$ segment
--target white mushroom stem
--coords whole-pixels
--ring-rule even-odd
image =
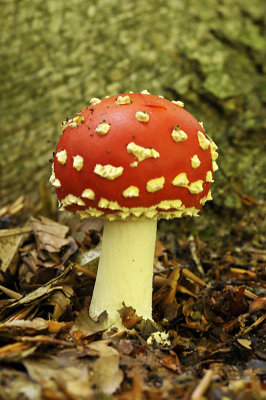
[[[100,314],[106,311],[108,315],[104,323],[104,327],[116,327],[124,330],[118,310],[123,309],[123,302],[127,307],[132,306],[136,311],[137,315],[143,317],[143,319],[152,319],[152,288],[153,266],[155,248],[157,221],[154,219],[147,219],[142,221],[130,221],[122,222],[118,221],[105,223],[104,228],[102,244],[102,250],[93,294],[89,312],[92,319],[96,320]]]

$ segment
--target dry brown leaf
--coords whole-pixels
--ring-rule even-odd
[[[51,295],[47,301],[46,304],[51,305],[54,307],[53,314],[53,319],[57,321],[66,310],[67,308],[71,303],[72,298],[74,297],[74,293],[73,289],[69,286],[63,284],[60,290],[55,290]]]
[[[179,374],[183,373],[182,372],[182,369],[180,361],[176,353],[172,350],[171,350],[169,355],[166,356],[161,360],[161,364],[165,366],[167,368]]]
[[[94,373],[92,379],[98,390],[106,393],[113,394],[119,387],[123,379],[123,374],[119,367],[119,354],[117,350],[109,346],[109,341],[100,340],[102,341],[93,342],[89,346],[90,348],[98,351],[100,356],[95,362],[93,368]]]
[[[31,292],[27,294],[20,299],[15,301],[7,306],[7,308],[11,308],[16,307],[20,305],[25,305],[44,298],[48,296],[53,291],[62,289],[62,286],[57,286],[53,287],[52,285],[45,285],[47,286],[42,286]]]
[[[42,318],[36,318],[32,320],[19,319],[3,322],[5,323],[0,323],[0,331],[4,332],[12,330],[12,332],[30,331],[31,332],[42,331],[47,330],[51,333],[56,333],[63,329],[68,328],[72,324],[68,322],[49,321]]]
[[[31,230],[27,228],[13,228],[15,229],[1,230],[0,233],[0,269],[4,272],[8,270],[14,275],[17,265],[18,259],[18,252],[19,248]]]
[[[252,350],[251,344],[253,343],[250,340],[246,339],[242,339],[238,338],[237,340],[239,344],[249,350]]]
[[[183,303],[183,311],[186,321],[186,326],[192,329],[194,329],[200,331],[207,331],[211,325],[206,319],[204,315],[198,310],[197,305],[194,300],[195,299],[191,298],[189,299]]]
[[[92,386],[96,386],[98,390],[107,393],[113,393],[117,390],[121,383],[123,378],[123,374],[119,368],[119,353],[113,348],[108,345],[110,341],[100,341],[91,343],[89,346],[79,346],[79,349],[72,349],[59,351],[56,356],[44,357],[40,357],[37,359],[27,359],[22,361],[30,376],[33,380],[42,384],[53,380],[60,385],[64,385],[66,391],[71,396],[80,396],[85,399],[92,395]]]
[[[17,341],[17,342],[0,347],[0,360],[8,361],[18,361],[28,356],[34,352],[38,346],[27,343],[26,343],[22,341]]]
[[[69,243],[69,239],[65,237],[69,230],[67,226],[57,223],[49,219],[44,217],[40,217],[40,220],[36,219],[32,217],[30,221],[31,226],[35,235],[38,248],[39,249],[45,250],[52,253],[55,252],[60,252],[63,246],[65,246]]]
[[[60,283],[66,282],[72,275],[72,269],[71,264],[65,271],[55,278],[46,283],[45,285],[41,286],[17,300],[13,300],[6,304],[1,311],[6,320],[7,319],[7,315],[15,309],[15,313],[8,319],[25,319],[29,312],[33,312],[33,316],[34,314],[33,309],[37,310],[40,306],[40,302],[50,297],[53,292],[58,291],[64,291],[64,287],[69,288],[65,285],[60,285]],[[71,288],[65,292],[67,299],[73,292],[72,288]]]
[[[0,368],[1,393],[1,399],[6,400],[17,400],[21,399],[30,400],[43,400],[41,390],[41,386],[37,383],[32,381],[30,377],[24,372],[19,371],[12,368]]]
[[[73,324],[72,328],[71,329],[71,335],[75,336],[77,335],[82,337],[82,335],[89,336],[102,331],[102,329],[100,326],[100,324],[94,321],[90,318],[89,313],[88,307],[84,307],[79,313],[76,319]]]
[[[75,396],[84,396],[80,398],[89,398],[92,394],[90,374],[90,370],[92,369],[92,361],[86,358],[81,359],[77,358],[77,354],[67,351],[57,353],[59,354],[55,357],[43,358],[39,357],[38,359],[27,359],[23,361],[23,363],[27,370],[30,377],[34,381],[44,385],[54,380],[65,385],[66,390],[71,394]]]
[[[141,322],[142,319],[143,318],[138,316],[133,308],[134,307],[127,307],[123,302],[123,308],[122,308],[119,310],[118,311],[122,320],[122,323],[124,327],[128,329],[132,329],[138,324]]]
[[[30,346],[28,344],[20,342],[15,342],[17,343],[14,343],[0,347],[0,358],[2,359],[7,358],[10,356],[16,355],[21,353],[22,351],[28,349]]]
[[[77,254],[75,255],[74,262],[80,266],[84,268],[88,269],[88,271],[93,273],[96,275],[98,265],[101,252],[101,245],[98,245],[98,246],[92,249],[87,250],[87,249],[80,248]]]

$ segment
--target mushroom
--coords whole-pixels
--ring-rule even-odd
[[[131,93],[105,98],[103,100],[95,99],[74,118],[63,123],[63,133],[56,147],[53,172],[50,181],[55,187],[60,209],[78,214],[80,218],[97,217],[105,221],[103,234],[102,249],[94,290],[89,310],[90,317],[95,320],[106,310],[107,316],[103,326],[123,329],[119,311],[124,305],[133,307],[138,315],[145,319],[152,319],[152,288],[153,264],[156,236],[157,220],[161,218],[177,218],[185,216],[197,216],[199,211],[206,201],[211,199],[210,187],[213,180],[213,172],[216,168],[217,147],[204,130],[202,125],[184,108],[183,102],[173,102],[145,91],[141,93]]]

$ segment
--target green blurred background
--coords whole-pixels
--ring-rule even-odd
[[[264,109],[266,97],[265,64],[265,3],[260,0],[137,0],[97,0],[7,0],[0,2],[1,49],[0,76],[0,201],[1,206],[15,199],[21,194],[28,194],[33,202],[38,201],[40,186],[48,181],[50,174],[49,160],[61,132],[60,125],[67,115],[71,117],[87,105],[90,98],[146,89],[152,93],[183,101],[186,109],[203,122],[206,130],[219,146],[219,166],[213,190],[214,206],[218,210],[226,209],[241,210],[249,205],[260,205],[265,195],[265,181],[266,159],[264,151],[266,116]]]

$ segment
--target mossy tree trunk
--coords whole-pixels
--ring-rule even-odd
[[[264,197],[263,171],[265,160],[260,155],[263,139],[262,132],[266,122],[263,116],[263,103],[266,99],[265,82],[262,77],[265,66],[265,44],[263,34],[265,19],[263,2],[259,0],[210,0],[166,1],[156,0],[144,3],[140,0],[121,3],[116,0],[93,2],[78,0],[74,2],[30,0],[21,1],[5,0],[1,2],[1,52],[0,75],[1,109],[0,118],[0,201],[2,206],[22,193],[29,193],[34,201],[38,198],[39,182],[47,182],[50,174],[49,160],[60,133],[60,122],[67,116],[71,116],[88,104],[89,98],[121,93],[129,90],[138,91],[146,89],[153,93],[184,101],[186,108],[201,120],[206,121],[205,126],[220,147],[220,164],[222,172],[217,178],[215,202],[238,208],[241,204],[230,188],[230,179],[234,179],[245,193],[258,199]]]

